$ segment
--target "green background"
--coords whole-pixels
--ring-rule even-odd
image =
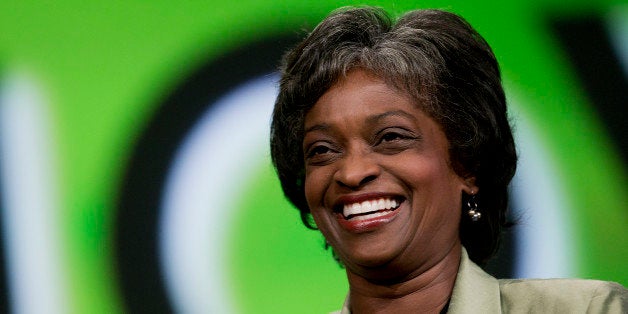
[[[63,263],[69,284],[70,308],[74,313],[118,313],[124,310],[114,274],[113,233],[114,204],[131,149],[163,98],[200,65],[252,40],[290,31],[310,29],[330,11],[339,6],[364,2],[316,1],[237,1],[232,2],[108,1],[61,1],[3,1],[0,5],[0,63],[7,69],[25,69],[39,78],[49,94],[55,131],[53,135],[60,176],[59,186],[62,209],[58,214],[61,222]],[[554,16],[567,18],[607,13],[615,7],[626,7],[626,1],[562,1],[556,0],[462,1],[370,1],[396,14],[414,8],[441,8],[459,13],[471,22],[493,47],[502,67],[507,93],[521,96],[520,108],[543,133],[542,143],[548,150],[573,207],[570,213],[575,220],[573,240],[580,249],[576,263],[578,276],[614,280],[628,285],[628,237],[626,229],[628,206],[626,169],[596,116],[563,52],[548,27],[547,20]],[[241,201],[246,214],[259,206],[257,200],[262,199],[276,212],[264,217],[242,214],[234,227],[234,244],[259,256],[258,264],[274,270],[274,274],[256,274],[243,254],[233,253],[234,292],[243,311],[263,313],[277,308],[278,301],[254,296],[263,292],[280,299],[286,313],[309,308],[315,313],[338,309],[347,290],[342,271],[322,248],[323,238],[301,226],[296,212],[283,201],[269,165],[258,175],[263,181],[248,186],[250,197]],[[269,231],[264,220],[270,218],[283,223]],[[281,284],[267,287],[269,277]]]

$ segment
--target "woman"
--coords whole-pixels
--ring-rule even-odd
[[[285,194],[299,210],[306,226],[320,229],[337,257],[346,268],[350,289],[342,313],[376,313],[441,312],[460,313],[529,312],[605,310],[621,312],[628,308],[627,292],[620,285],[596,281],[559,280],[543,281],[498,281],[481,270],[476,264],[483,265],[497,250],[502,228],[506,226],[507,187],[515,171],[517,158],[497,62],[488,44],[467,22],[454,14],[435,10],[411,11],[393,23],[386,13],[376,8],[351,8],[333,12],[302,42],[286,55],[271,130],[271,154]]]

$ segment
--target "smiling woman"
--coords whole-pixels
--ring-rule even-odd
[[[499,281],[479,269],[498,249],[502,229],[507,226],[508,186],[515,172],[517,158],[497,61],[488,44],[466,21],[454,14],[436,10],[411,11],[394,22],[382,11],[373,7],[338,10],[329,16],[302,42],[286,56],[272,122],[271,153],[284,193],[299,210],[306,227],[319,228],[346,269],[350,290],[342,313],[409,312],[492,313],[496,312],[607,311],[623,312],[628,305],[628,292],[618,284],[595,281],[569,280]]]
[[[475,194],[474,178],[463,179],[455,173],[449,163],[447,139],[438,125],[407,97],[389,87],[382,81],[363,71],[356,71],[350,73],[326,92],[305,116],[304,150],[306,175],[305,192],[307,202],[318,227],[351,272],[376,281],[398,280],[438,264],[450,253],[454,260],[459,260],[460,246],[457,227],[460,216],[456,209],[461,207],[460,193]],[[414,254],[418,251],[424,251],[418,259]]]

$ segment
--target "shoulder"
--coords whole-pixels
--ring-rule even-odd
[[[625,313],[628,309],[628,290],[619,284],[605,281],[573,279],[530,279],[526,280],[499,280],[502,308],[508,312],[529,311],[538,312],[565,312],[610,313]]]

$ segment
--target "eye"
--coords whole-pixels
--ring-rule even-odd
[[[405,150],[416,145],[420,137],[413,132],[412,131],[396,127],[394,128],[387,128],[380,131],[377,136],[374,145],[377,149],[377,150],[387,154],[394,154]]]
[[[312,165],[324,165],[329,163],[333,161],[335,157],[338,153],[338,150],[334,148],[333,144],[328,142],[316,142],[311,145],[307,147],[304,153],[304,157],[307,164]]]
[[[406,138],[403,135],[396,132],[386,132],[388,133],[384,133],[381,137],[380,142],[389,142]]]
[[[329,147],[325,145],[314,145],[316,146],[312,146],[307,152],[306,157],[310,158],[317,155],[320,155],[328,153],[331,151],[330,147]]]
[[[376,145],[385,144],[396,142],[401,142],[409,140],[413,140],[419,138],[414,133],[408,130],[403,129],[394,127],[396,128],[387,128],[382,130],[377,134],[376,139]]]

